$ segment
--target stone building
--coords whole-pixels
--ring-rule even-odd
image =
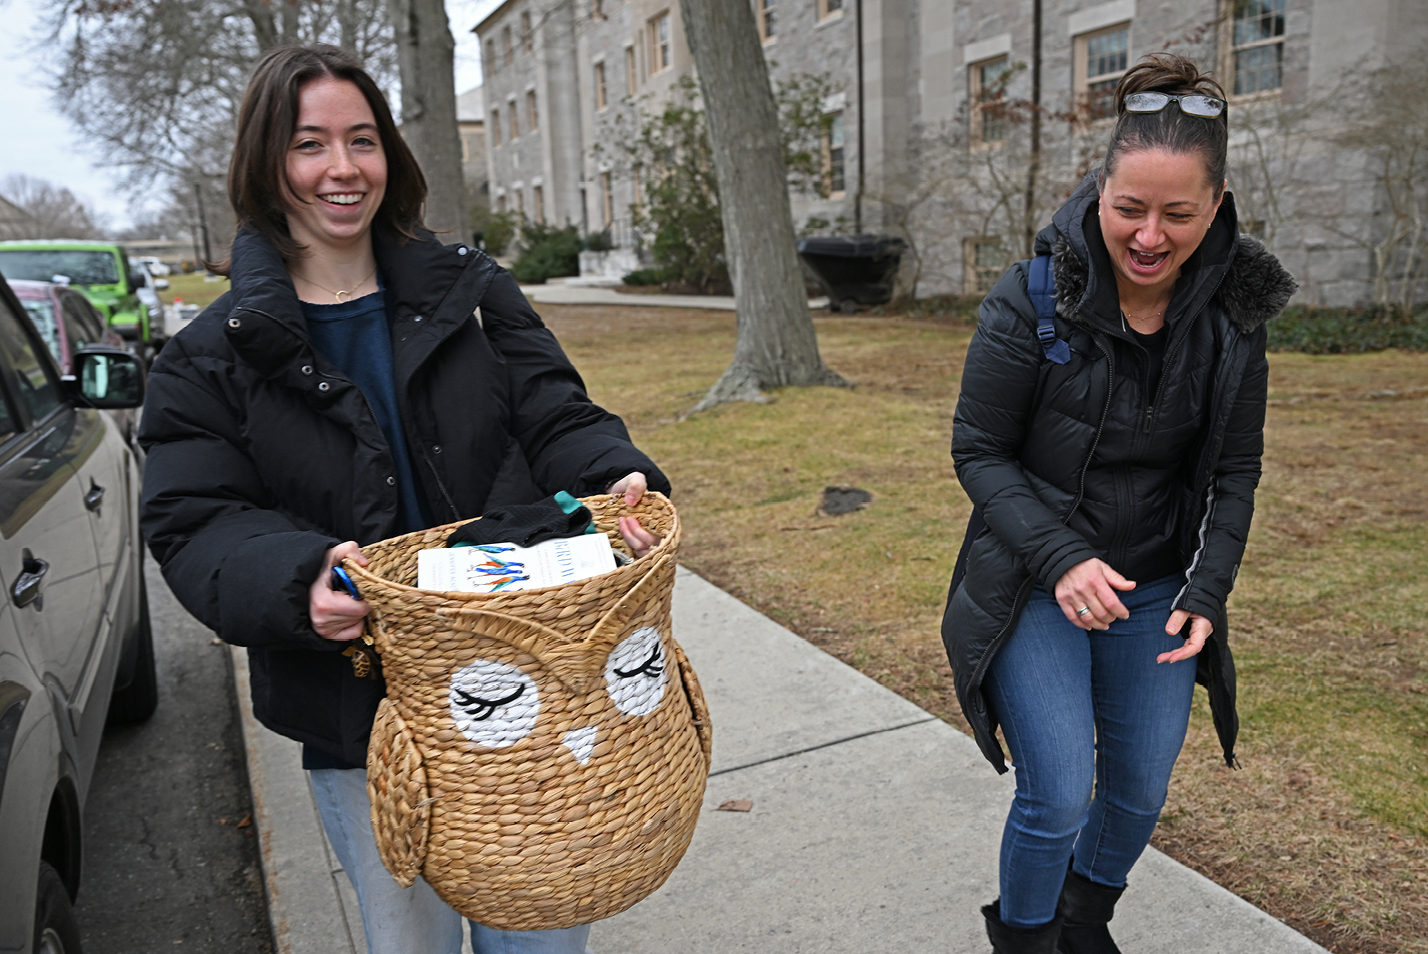
[[[489,172],[487,152],[483,87],[477,86],[457,96],[457,121],[462,150],[462,169],[468,209],[486,208],[490,205]]]
[[[1120,75],[1146,53],[1171,49],[1211,66],[1230,94],[1232,180],[1243,228],[1263,236],[1301,282],[1300,302],[1364,305],[1401,266],[1412,235],[1384,253],[1397,216],[1381,172],[1383,156],[1354,138],[1382,104],[1371,88],[1387,71],[1423,69],[1428,40],[1428,2],[1409,0],[1007,0],[751,0],[774,82],[821,73],[835,90],[822,104],[830,119],[822,150],[826,197],[793,194],[795,225],[807,230],[888,231],[911,241],[903,278],[921,294],[980,291],[1016,257],[1083,174],[1097,165],[1110,129],[1111,94]],[[675,0],[508,0],[475,27],[483,47],[492,205],[541,221],[570,222],[589,233],[607,228],[620,247],[639,244],[629,219],[640,185],[619,163],[620,138],[693,67]],[[1428,212],[1422,175],[1404,188]],[[1421,300],[1424,282],[1416,282],[1410,295]]]

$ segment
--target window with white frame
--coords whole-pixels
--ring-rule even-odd
[[[595,107],[597,111],[606,109],[608,104],[605,65],[602,61],[594,64],[594,79]]]
[[[1109,28],[1078,36],[1075,41],[1075,72],[1077,101],[1083,117],[1092,121],[1116,116],[1114,95],[1121,76],[1126,72],[1129,61],[1129,42],[1130,24],[1124,23]]]
[[[843,115],[841,111],[829,115],[828,122],[823,134],[822,153],[823,176],[825,192],[832,198],[840,198],[846,191],[845,158],[845,141]]]
[[[635,47],[633,45],[625,47],[625,64],[627,83],[627,94],[632,96],[636,95],[638,78],[637,71],[636,52]]]
[[[777,0],[755,0],[755,6],[760,37],[763,42],[767,43],[773,40],[777,34]]]
[[[1006,252],[1000,239],[993,236],[977,236],[964,240],[964,284],[966,294],[984,294],[990,291],[1006,269]]]
[[[1009,119],[1006,109],[1006,87],[1012,74],[1009,57],[1004,55],[973,64],[969,68],[969,98],[972,108],[969,116],[972,142],[987,143],[1002,142],[1009,134]]]
[[[1283,43],[1285,27],[1285,0],[1232,0],[1231,10],[1233,91],[1237,96],[1279,89],[1282,84]]]
[[[666,11],[651,19],[648,24],[649,40],[649,68],[651,75],[657,74],[671,66],[670,39],[670,14]]]

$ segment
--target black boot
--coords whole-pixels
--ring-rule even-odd
[[[1057,949],[1058,954],[1122,954],[1107,929],[1107,923],[1113,918],[1114,908],[1124,889],[1104,886],[1091,881],[1068,869],[1058,909],[1058,915],[1063,923]]]
[[[1061,929],[1061,920],[1059,916],[1041,927],[1029,929],[1017,929],[1004,924],[999,917],[999,899],[981,908],[986,922],[987,933],[993,947],[993,954],[1055,954],[1058,934]]]

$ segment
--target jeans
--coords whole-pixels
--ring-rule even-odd
[[[1014,762],[1016,790],[1003,835],[1000,857],[1001,920],[1015,928],[1039,927],[1053,919],[1070,859],[1077,874],[1103,886],[1123,887],[1130,870],[1150,840],[1166,798],[1170,776],[1184,740],[1194,688],[1196,659],[1158,665],[1156,655],[1182,647],[1183,639],[1164,633],[1173,599],[1184,579],[1178,573],[1119,594],[1131,618],[1114,621],[1108,631],[1083,631],[1069,622],[1053,596],[1037,585],[1011,638],[993,659],[985,678],[986,699],[1000,723]]]
[[[401,888],[380,861],[371,824],[365,769],[321,769],[308,772],[315,800],[329,839],[358,896],[369,954],[460,954],[462,943],[462,919],[420,876],[410,888]],[[514,932],[498,930],[470,921],[471,942],[475,954],[585,954],[590,925],[558,930]]]

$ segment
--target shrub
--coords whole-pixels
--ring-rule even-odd
[[[510,271],[519,283],[540,284],[551,278],[579,274],[579,255],[583,245],[576,226],[558,226],[527,223],[521,232],[521,250]]]
[[[644,268],[629,273],[623,276],[622,280],[624,284],[634,286],[653,286],[662,285],[667,279],[667,273],[665,269],[659,268]]]
[[[609,251],[615,247],[608,227],[600,231],[588,234],[583,241],[583,248],[588,251],[597,252]]]
[[[472,205],[470,218],[473,235],[479,235],[477,242],[487,253],[494,257],[503,254],[516,235],[519,220],[514,212],[497,213],[482,205]]]
[[[1413,312],[1400,307],[1377,305],[1358,309],[1325,307],[1291,306],[1268,325],[1268,349],[1272,351],[1296,351],[1314,354],[1339,354],[1362,353],[1393,348],[1411,351],[1428,351],[1428,308]]]

